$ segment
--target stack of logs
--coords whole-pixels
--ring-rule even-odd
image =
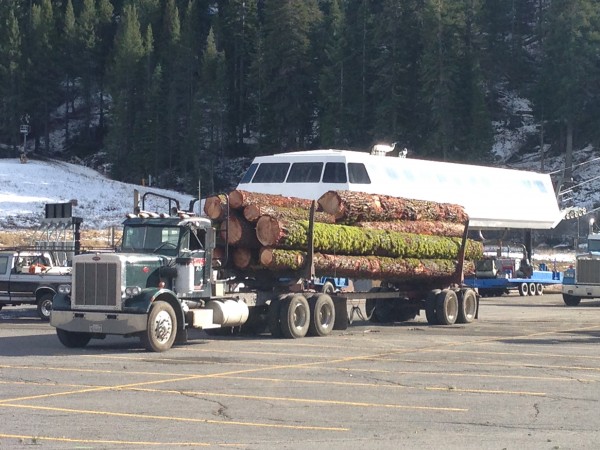
[[[314,253],[313,261],[316,276],[322,275],[395,281],[409,281],[448,278],[456,275],[462,238],[468,218],[463,208],[457,205],[346,191],[329,191],[319,198],[313,231]],[[232,247],[232,262],[236,268],[249,272],[267,269],[282,274],[305,269],[307,264],[307,237],[311,200],[235,190],[228,194],[229,206],[225,196],[210,197],[205,202],[204,213],[220,225],[220,238]],[[483,248],[479,242],[467,240],[463,272],[468,275],[474,271],[473,261],[482,256]]]

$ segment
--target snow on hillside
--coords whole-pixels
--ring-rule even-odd
[[[121,224],[127,213],[132,212],[134,189],[139,190],[141,195],[148,191],[176,198],[180,203],[181,209],[188,209],[192,196],[171,191],[140,186],[111,180],[90,168],[63,162],[31,160],[22,165],[18,159],[0,159],[0,229],[28,228],[37,226],[44,216],[46,203],[61,203],[76,200],[77,205],[73,207],[73,216],[84,218],[82,228],[102,229]],[[167,201],[149,201],[156,196],[148,198],[146,209],[165,212],[169,206]]]

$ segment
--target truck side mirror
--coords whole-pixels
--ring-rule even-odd
[[[205,249],[214,249],[216,244],[216,236],[215,229],[211,227],[206,230],[206,242]]]

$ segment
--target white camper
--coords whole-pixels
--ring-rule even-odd
[[[349,190],[463,205],[470,218],[470,229],[502,229],[506,228],[547,229],[553,228],[561,218],[550,175],[527,171],[369,154],[360,151],[330,150],[301,151],[256,157],[236,188],[252,192],[268,193],[312,199],[317,199],[328,190]]]

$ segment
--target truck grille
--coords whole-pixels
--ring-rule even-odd
[[[74,262],[72,294],[71,300],[74,308],[96,307],[113,310],[121,308],[120,277],[120,269],[121,265],[119,260],[115,258],[109,258],[103,257],[101,261],[94,261],[87,258]]]
[[[600,283],[600,259],[579,259],[577,262],[577,270],[576,274],[577,278],[577,283],[588,284],[595,284]]]

